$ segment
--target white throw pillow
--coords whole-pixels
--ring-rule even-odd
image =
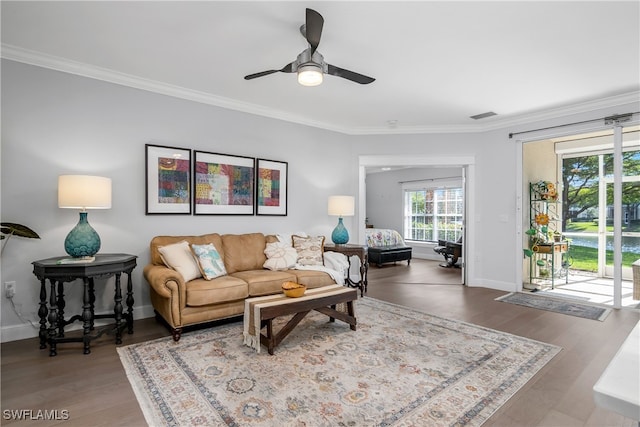
[[[219,253],[213,244],[195,245],[196,244],[190,246],[198,262],[200,271],[206,280],[211,280],[217,277],[223,276],[227,274],[223,261]]]
[[[157,247],[162,259],[166,266],[175,270],[182,275],[185,282],[202,277],[202,275],[198,264],[192,253],[188,242],[183,240],[183,241],[173,244]]]
[[[297,263],[301,265],[323,265],[323,254],[324,236],[310,237],[304,237],[293,235],[292,238],[293,246],[297,252]]]
[[[302,237],[309,237],[307,233],[303,232],[294,232],[296,233],[289,234],[285,234],[281,233],[276,235],[277,239],[281,242],[287,244],[287,246],[292,247],[293,243],[292,238],[294,235]]]
[[[265,248],[264,252],[267,257],[267,259],[263,266],[270,270],[285,270],[294,266],[297,260],[297,251],[289,244],[285,242],[276,242],[272,243],[268,243]]]

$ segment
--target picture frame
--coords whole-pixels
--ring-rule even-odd
[[[255,158],[200,151],[195,150],[194,155],[193,202],[195,215],[254,215],[255,190]]]
[[[262,215],[287,216],[288,182],[288,162],[272,160],[258,158],[256,166],[256,215]]]
[[[182,148],[149,144],[145,144],[145,211],[147,215],[158,214],[191,214],[191,172],[192,168],[191,159],[191,150]]]

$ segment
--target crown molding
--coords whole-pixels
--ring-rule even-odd
[[[434,134],[445,133],[477,133],[500,129],[555,118],[633,103],[640,103],[640,91],[633,92],[525,114],[502,117],[498,116],[486,119],[482,122],[468,125],[404,126],[391,128],[387,127],[344,127],[324,122],[311,120],[305,117],[251,103],[242,102],[204,92],[152,80],[43,53],[26,49],[3,43],[1,47],[1,57],[10,60],[134,88],[200,103],[308,126],[350,135]]]
[[[195,102],[262,116],[342,133],[348,133],[346,129],[322,122],[310,120],[305,117],[299,116],[265,107],[260,105],[242,102],[228,98],[217,96],[211,94],[136,76],[56,56],[21,48],[6,44],[1,44],[1,57],[5,59],[94,79]]]
[[[517,115],[489,118],[481,124],[440,126],[424,126],[389,128],[382,127],[370,128],[351,128],[348,133],[362,135],[387,134],[426,134],[449,133],[477,133],[510,128],[521,125],[577,114],[629,104],[637,104],[636,111],[640,111],[640,90],[627,93],[574,104]]]
[[[627,93],[591,100],[581,102],[568,105],[531,112],[498,120],[485,128],[485,130],[494,130],[551,119],[577,114],[586,113],[597,110],[637,103],[637,109],[640,109],[640,91],[635,91]]]

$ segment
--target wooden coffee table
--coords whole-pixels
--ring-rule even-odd
[[[357,322],[355,317],[354,302],[358,297],[356,289],[345,287],[341,285],[333,285],[325,287],[307,290],[304,296],[297,298],[289,298],[281,294],[247,299],[245,303],[245,315],[244,319],[245,343],[259,351],[261,344],[266,346],[270,355],[274,355],[274,350],[282,341],[309,312],[314,310],[329,316],[329,321],[333,322],[338,319],[350,325],[350,329],[355,331]],[[274,331],[273,320],[280,316],[294,315],[278,332]],[[346,303],[347,311],[343,312],[336,310],[336,304]],[[266,333],[262,334],[262,329],[266,327]]]

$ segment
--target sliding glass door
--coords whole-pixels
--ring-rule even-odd
[[[583,291],[600,297],[599,302],[621,306],[631,302],[631,287],[628,281],[623,288],[623,282],[632,280],[632,263],[640,258],[640,142],[638,138],[638,127],[630,128],[615,126],[613,130],[595,135],[588,135],[557,143],[556,150],[561,154],[563,218],[563,232],[571,241],[571,268],[576,274],[593,275],[597,280],[584,280]],[[611,283],[596,278],[613,279]]]
[[[622,209],[620,222],[622,265],[622,279],[627,280],[632,280],[632,271],[631,264],[640,257],[640,149],[636,147],[631,147],[623,152],[621,186],[622,184]],[[606,202],[605,212],[606,224],[614,224],[614,211],[613,207],[614,183],[613,170],[605,170]],[[604,277],[614,277],[614,263],[613,259],[614,233],[610,229],[603,232],[604,245],[607,249],[604,265]]]

